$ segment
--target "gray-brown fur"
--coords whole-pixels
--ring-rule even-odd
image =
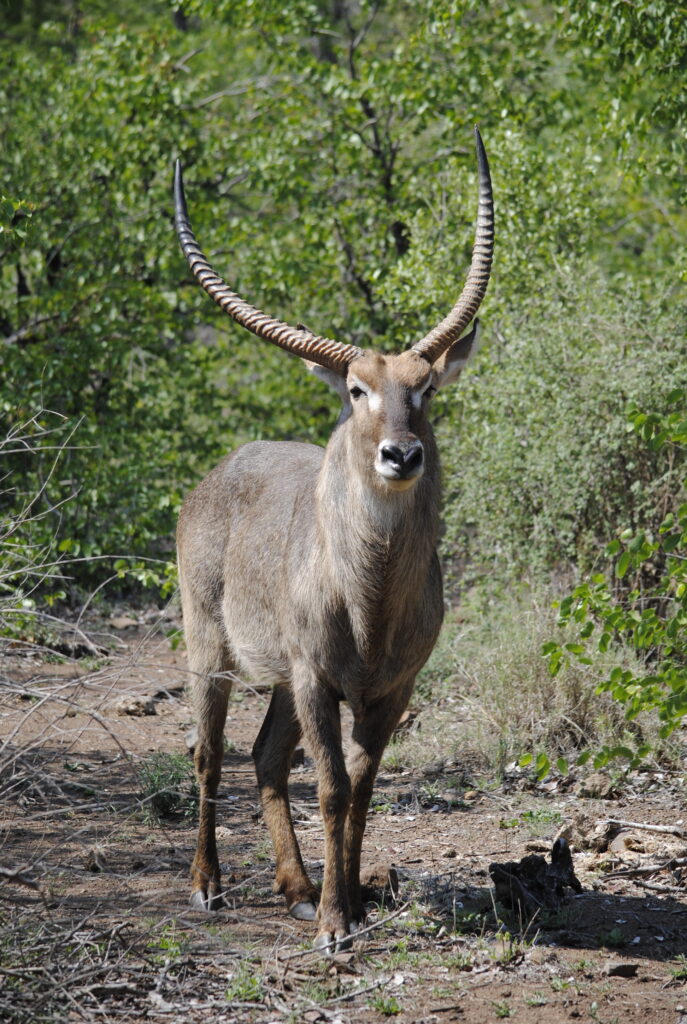
[[[436,549],[439,524],[440,482],[437,450],[427,414],[432,392],[456,379],[476,346],[477,330],[457,339],[486,292],[493,248],[493,202],[486,154],[476,131],[480,204],[473,260],[467,283],[451,314],[423,340],[401,355],[387,356],[320,338],[265,316],[231,292],[201,252],[189,223],[179,165],[175,175],[176,224],[182,248],[198,281],[227,312],[257,334],[305,358],[310,369],[328,382],[343,400],[343,410],[326,449],[294,443],[252,443],[227,456],[186,499],[178,524],[178,549],[183,613],[197,723],[195,762],[201,796],[197,852],[192,867],[192,904],[207,911],[221,906],[221,880],[215,840],[215,803],[222,765],[223,733],[232,678],[238,672],[274,685],[272,701],[253,750],[262,806],[276,851],[276,886],[294,917],[318,920],[317,947],[340,950],[364,915],[359,880],[361,846],[374,779],[384,748],[409,700],[416,676],[435,644],[443,614],[441,574]],[[325,847],[324,877],[320,899],[305,870],[291,820],[287,784],[292,751],[304,733],[316,759]],[[353,713],[352,737],[346,759],[341,746],[340,701],[347,701]]]
[[[221,883],[214,837],[214,803],[221,769],[223,728],[233,672],[275,684],[272,703],[253,750],[262,804],[277,856],[276,883],[296,917],[318,917],[318,945],[346,943],[350,928],[364,918],[359,886],[360,850],[373,783],[383,750],[409,699],[416,675],[434,647],[443,616],[441,573],[435,549],[439,525],[440,486],[438,456],[428,417],[429,397],[421,394],[458,374],[474,344],[475,332],[453,345],[439,373],[412,350],[396,357],[367,353],[352,362],[346,377],[331,381],[332,370],[317,370],[338,388],[364,387],[368,392],[345,403],[344,412],[325,449],[290,442],[249,444],[226,457],[187,498],[179,519],[178,542],[183,611],[198,728],[195,756],[201,791],[199,843],[192,871],[195,904],[208,909],[221,905]],[[305,871],[290,818],[287,784],[291,753],[304,732],[316,758],[325,835],[325,871],[320,901]],[[381,443],[413,445],[422,445],[422,470],[408,480],[383,477],[376,467]],[[342,752],[339,701],[349,703],[355,720],[347,761]]]

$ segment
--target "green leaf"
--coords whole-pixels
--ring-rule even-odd
[[[549,773],[550,767],[550,762],[548,757],[545,753],[541,753],[536,756],[535,767],[536,775],[537,779],[541,781]]]
[[[617,578],[622,579],[626,574],[632,563],[632,558],[629,552],[625,551],[617,561],[615,569],[615,574]]]

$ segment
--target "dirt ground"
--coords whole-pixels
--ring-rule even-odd
[[[184,653],[163,635],[175,624],[152,625],[123,615],[88,635],[110,652],[61,662],[7,647],[0,659],[0,815],[0,1018],[19,1021],[310,1022],[484,1022],[512,1017],[521,1022],[645,1022],[687,1024],[687,826],[682,777],[664,772],[645,772],[611,786],[598,778],[582,796],[579,780],[549,780],[537,787],[520,771],[499,784],[448,764],[380,773],[364,845],[363,863],[371,872],[370,930],[356,939],[352,952],[326,959],[310,950],[315,927],[288,918],[282,898],[272,893],[273,854],[259,810],[250,750],[268,703],[268,694],[238,686],[231,703],[217,829],[229,907],[215,916],[202,915],[188,908],[188,871],[195,844],[193,805],[186,789],[176,814],[152,822],[153,802],[145,771],[156,754],[178,754],[175,763],[186,771],[185,735],[191,723]],[[581,890],[528,923],[495,900],[488,866],[548,852],[562,828],[570,839]],[[299,839],[311,877],[322,879],[322,835],[313,765],[306,747],[304,762],[292,770],[291,791]],[[427,709],[416,705],[412,728],[432,728]],[[393,866],[399,886],[383,886]],[[636,824],[609,827],[608,818]]]

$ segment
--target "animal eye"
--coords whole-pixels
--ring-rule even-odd
[[[350,394],[353,399],[356,400],[362,396],[366,394],[366,393],[361,387],[357,386],[353,386],[350,390]]]
[[[430,399],[437,390],[435,386],[430,384],[423,393],[423,397]]]

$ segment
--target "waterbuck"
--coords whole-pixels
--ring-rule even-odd
[[[466,337],[459,336],[475,315],[487,288],[493,250],[493,201],[487,158],[476,128],[480,204],[471,267],[458,303],[439,325],[404,353],[389,355],[320,337],[267,316],[233,293],[203,256],[190,226],[179,163],[175,175],[176,228],[183,252],[202,287],[237,322],[259,336],[303,358],[310,369],[334,388],[343,401],[343,411],[326,447],[290,442],[253,442],[227,455],[185,500],[178,524],[178,552],[184,625],[197,723],[195,765],[200,788],[198,847],[192,867],[192,906],[217,910],[223,901],[215,834],[216,797],[222,766],[224,728],[232,677],[239,672],[274,685],[270,705],[253,749],[259,792],[276,855],[276,890],[284,894],[291,916],[318,922],[315,946],[328,952],[345,948],[364,915],[359,876],[361,847],[373,785],[382,753],[409,700],[416,675],[434,648],[443,617],[442,578],[436,550],[440,504],[439,459],[428,415],[432,394],[457,378],[476,345],[477,321]],[[324,836],[324,876],[320,895],[307,875],[292,824],[287,788],[292,752],[304,733],[316,761]],[[347,756],[343,753],[339,702],[348,703],[354,720]]]

